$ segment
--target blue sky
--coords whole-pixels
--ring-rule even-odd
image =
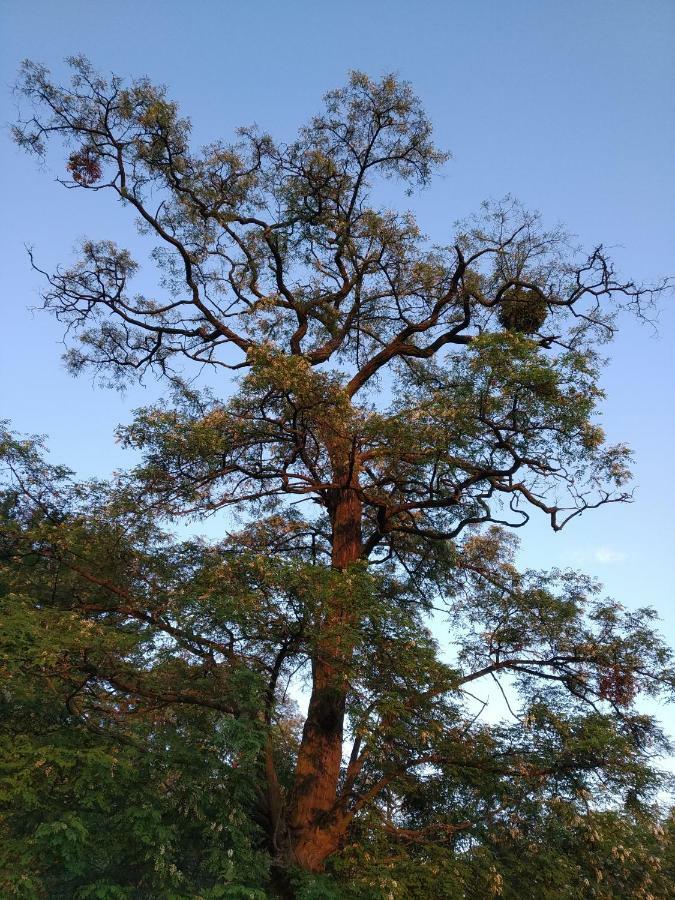
[[[0,81],[3,125],[15,117],[11,87],[20,61],[27,56],[61,74],[64,56],[83,51],[100,70],[150,77],[165,84],[193,120],[196,143],[232,135],[236,126],[255,121],[283,141],[318,107],[323,92],[342,83],[352,67],[375,75],[393,71],[412,82],[434,121],[438,143],[454,155],[441,177],[414,204],[424,231],[438,243],[449,239],[453,222],[475,210],[483,199],[512,193],[553,223],[563,221],[586,244],[610,245],[622,273],[647,281],[675,271],[675,5],[671,0],[433,0],[415,3],[398,0],[249,2],[117,0],[114,4],[79,0],[0,0]],[[0,295],[3,310],[0,355],[1,410],[20,431],[48,433],[54,459],[67,462],[82,475],[103,474],[127,462],[111,438],[115,425],[130,418],[131,410],[159,395],[157,385],[131,389],[125,396],[95,388],[87,378],[73,380],[60,366],[61,332],[55,322],[26,308],[38,302],[39,279],[29,268],[23,244],[32,244],[45,268],[67,259],[80,236],[108,237],[133,246],[134,234],[127,217],[107,197],[66,191],[9,143],[6,128],[0,141],[2,192]],[[611,594],[631,606],[652,604],[662,613],[664,631],[675,644],[675,561],[674,542],[675,479],[671,476],[675,431],[675,312],[672,296],[663,299],[658,333],[627,320],[602,381],[608,393],[603,422],[611,440],[626,441],[635,449],[636,502],[590,513],[556,536],[537,517],[523,534],[523,561],[532,566],[575,565],[600,578]]]

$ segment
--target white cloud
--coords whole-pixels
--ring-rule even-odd
[[[608,564],[623,562],[626,558],[626,554],[619,552],[608,546],[600,546],[595,550],[594,557],[597,562]]]

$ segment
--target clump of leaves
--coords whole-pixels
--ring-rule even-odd
[[[102,170],[99,158],[95,148],[86,146],[70,154],[67,169],[77,183],[88,188],[100,180],[102,175]]]
[[[539,331],[546,320],[548,315],[548,308],[546,300],[538,291],[526,288],[515,287],[506,291],[502,297],[498,315],[500,323],[505,329],[526,334],[533,334]]]

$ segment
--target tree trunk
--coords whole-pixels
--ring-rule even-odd
[[[343,628],[350,624],[350,597],[342,595],[331,597],[322,623],[327,639],[318,643],[313,664],[313,685],[296,767],[294,797],[289,823],[295,861],[303,868],[313,871],[320,871],[326,858],[338,848],[342,835],[341,823],[334,809],[342,761],[344,717],[348,684],[348,670],[353,650],[352,642],[346,639]],[[332,549],[332,566],[341,571],[360,558],[362,549],[361,528],[362,505],[357,493],[352,487],[338,489],[331,509],[333,538]]]

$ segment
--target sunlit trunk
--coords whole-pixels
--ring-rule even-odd
[[[344,627],[349,625],[351,615],[349,597],[343,595],[330,598],[322,624],[326,639],[318,643],[313,664],[312,690],[296,770],[294,798],[290,820],[290,830],[295,860],[301,867],[314,871],[320,870],[325,860],[339,845],[342,835],[341,824],[334,813],[342,758],[344,717],[348,683],[348,670],[353,650],[352,642],[344,635]],[[348,487],[337,492],[331,511],[333,537],[331,564],[341,571],[361,557],[361,502],[355,490]]]

